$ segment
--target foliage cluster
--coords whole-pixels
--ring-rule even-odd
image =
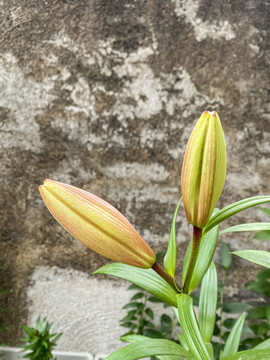
[[[30,327],[26,326],[22,326],[27,336],[25,338],[21,338],[21,341],[25,343],[22,347],[23,347],[23,352],[25,352],[24,358],[27,358],[31,360],[57,360],[52,356],[52,351],[60,337],[61,337],[62,333],[50,333],[50,331],[52,324],[48,322],[45,317],[42,321],[39,317],[36,322],[35,328]]]

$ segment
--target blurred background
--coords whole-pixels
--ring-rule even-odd
[[[269,17],[269,0],[240,0],[236,1],[210,0],[48,0],[1,0],[0,5],[0,95],[1,161],[0,184],[1,194],[0,241],[1,289],[7,290],[0,298],[0,307],[9,306],[9,310],[0,315],[0,326],[8,326],[0,335],[7,345],[18,345],[22,324],[33,325],[38,316],[46,316],[63,335],[59,341],[60,349],[107,354],[120,346],[119,335],[125,331],[119,327],[120,309],[128,301],[127,282],[106,277],[90,275],[93,271],[109,262],[74,239],[56,223],[42,202],[37,188],[46,177],[82,188],[104,198],[123,213],[156,252],[166,250],[172,217],[180,195],[180,171],[186,143],[196,121],[204,110],[217,110],[226,136],[228,162],[226,183],[218,205],[222,207],[241,198],[270,193],[270,136],[269,69],[270,56]],[[241,298],[245,282],[255,278],[258,267],[234,256],[225,293],[227,297]],[[222,239],[232,250],[247,249],[270,250],[269,242],[252,239],[253,233],[223,235]],[[182,258],[192,231],[181,208],[177,221],[177,228],[180,258]],[[250,209],[226,222],[226,226],[249,221],[270,221],[260,210]],[[178,275],[180,280],[181,269],[179,264]]]

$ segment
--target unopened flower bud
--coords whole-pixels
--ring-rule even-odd
[[[186,149],[182,167],[181,180],[181,186],[183,202],[186,215],[188,220],[192,225],[202,229],[208,221],[216,204],[224,186],[226,171],[226,148],[224,135],[218,114],[214,110],[213,112],[205,111],[200,117],[191,134]]]
[[[150,268],[156,262],[156,256],[152,250],[141,237],[125,217],[110,204],[96,196],[81,189],[65,184],[51,180],[45,180],[43,185],[39,189],[43,200],[51,213],[60,224],[71,234],[91,249],[104,256],[115,261],[141,268]]]

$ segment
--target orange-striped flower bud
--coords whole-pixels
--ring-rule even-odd
[[[205,111],[199,119],[192,132],[187,145],[182,167],[181,180],[181,186],[183,202],[186,215],[188,220],[192,225],[202,229],[208,221],[216,204],[224,186],[226,171],[226,148],[224,135],[218,114],[214,110],[213,112]]]
[[[104,256],[115,261],[141,268],[150,268],[156,262],[156,256],[152,250],[141,237],[125,217],[110,204],[96,196],[81,189],[65,184],[51,180],[45,180],[43,185],[39,189],[43,200],[51,213],[60,224],[71,234],[91,249]]]

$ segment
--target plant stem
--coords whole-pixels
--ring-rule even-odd
[[[183,288],[183,293],[188,293],[190,284],[194,270],[199,250],[201,238],[202,238],[202,229],[193,226],[193,235],[192,248],[189,263]]]
[[[159,275],[170,285],[171,285],[178,293],[180,289],[181,291],[181,286],[177,284],[177,282],[168,274],[165,271],[156,261],[152,267],[153,270]]]

